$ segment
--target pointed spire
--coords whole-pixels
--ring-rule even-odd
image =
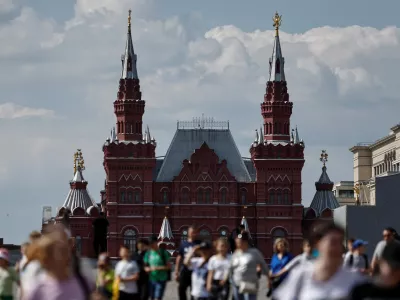
[[[293,134],[294,130],[292,129],[291,133],[290,142],[293,143],[294,143],[294,132]]]
[[[270,76],[269,81],[273,82],[280,81],[286,81],[285,79],[284,66],[284,57],[283,57],[280,43],[279,34],[279,29],[281,25],[282,16],[277,13],[279,12],[276,12],[273,18],[273,22],[274,22],[273,26],[275,27],[275,36],[274,45],[273,49],[272,56],[269,61],[270,67]]]
[[[137,56],[134,52],[133,44],[132,40],[131,31],[131,10],[129,10],[128,22],[128,26],[127,39],[126,44],[125,51],[121,58],[122,62],[122,73],[121,78],[124,79],[138,79],[138,76],[136,64],[137,60]]]
[[[111,131],[110,141],[111,143],[115,142],[117,138],[115,128],[114,126]]]
[[[165,217],[162,224],[160,232],[158,238],[160,240],[171,240],[174,238],[173,235],[171,227],[167,217]]]
[[[258,143],[261,144],[265,143],[264,142],[264,136],[262,128],[262,126],[260,126],[260,131]]]
[[[149,126],[147,126],[145,136],[146,143],[151,143],[151,137],[150,133]]]
[[[294,144],[299,144],[300,142],[300,140],[297,127],[296,125],[294,136]]]
[[[257,128],[255,131],[255,138],[254,143],[258,143],[259,139],[259,134]]]

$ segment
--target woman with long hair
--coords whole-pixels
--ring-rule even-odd
[[[292,271],[273,294],[272,297],[275,300],[318,300],[322,299],[331,300],[346,299],[354,285],[361,282],[366,279],[361,275],[343,267],[343,252],[344,230],[332,222],[318,226],[315,231],[313,239],[315,246],[318,251],[318,256],[313,263],[307,264],[302,264]]]
[[[211,257],[208,263],[207,291],[211,294],[210,300],[227,300],[229,295],[229,278],[230,256],[228,255],[229,247],[228,241],[226,239],[220,238],[215,243],[216,254]]]

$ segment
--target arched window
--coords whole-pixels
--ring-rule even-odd
[[[200,188],[197,192],[197,202],[198,204],[202,204],[203,202],[203,189]]]
[[[269,192],[269,204],[274,204],[275,202],[275,192],[272,188]]]
[[[135,190],[134,193],[134,199],[135,203],[141,203],[141,194],[140,190]]]
[[[131,229],[129,229],[125,231],[123,236],[124,244],[124,245],[130,249],[131,253],[134,253],[136,250],[136,244],[137,236],[135,231]]]
[[[226,200],[227,196],[227,191],[225,188],[221,190],[221,204],[227,204],[227,198]]]
[[[189,230],[185,229],[182,231],[181,240],[182,241],[186,241],[188,238],[188,231]]]
[[[189,190],[186,188],[185,187],[182,191],[181,196],[181,203],[190,203],[189,198]]]
[[[211,238],[211,233],[207,230],[206,229],[202,229],[199,234],[200,239],[203,240],[211,241],[212,237]]]
[[[286,232],[282,228],[278,228],[276,229],[272,232],[273,244],[277,238],[285,238],[286,236]]]
[[[283,195],[283,203],[285,204],[289,204],[289,191],[286,189],[285,188]]]
[[[247,204],[247,191],[244,189],[242,189],[241,192],[241,204]]]
[[[133,203],[132,193],[130,190],[128,193],[128,203]]]
[[[76,236],[75,239],[76,252],[79,256],[82,252],[82,240],[81,236]]]
[[[169,203],[168,194],[168,190],[164,189],[162,192],[162,203],[165,204]]]
[[[205,192],[205,203],[208,204],[212,204],[211,194],[211,190],[210,189],[206,189]]]
[[[281,190],[277,190],[276,197],[276,204],[281,205],[282,203],[282,192]]]
[[[125,191],[121,191],[120,194],[120,203],[125,203]]]

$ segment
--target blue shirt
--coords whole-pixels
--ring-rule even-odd
[[[285,253],[280,260],[277,254],[274,254],[271,260],[270,267],[272,274],[276,274],[277,273],[281,270],[292,260],[293,256],[293,255],[289,253]],[[286,273],[282,275],[281,278],[282,279],[286,277],[287,273]]]

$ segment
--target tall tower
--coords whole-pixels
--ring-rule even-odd
[[[118,248],[123,240],[127,243],[131,241],[130,247],[134,247],[133,241],[137,238],[138,232],[153,232],[151,217],[153,201],[152,193],[153,172],[156,162],[155,155],[156,141],[150,134],[148,125],[143,135],[142,121],[144,113],[145,101],[142,100],[136,63],[137,57],[134,51],[131,33],[131,11],[129,11],[127,40],[124,54],[122,58],[122,69],[117,98],[114,102],[114,112],[117,120],[116,127],[111,130],[110,136],[103,145],[104,159],[103,165],[106,173],[105,192],[102,197],[110,224],[109,230],[108,249],[112,256],[117,256]],[[128,236],[131,240],[124,238]]]
[[[301,234],[301,221],[303,210],[301,203],[301,174],[304,163],[304,142],[300,140],[297,128],[290,130],[290,118],[292,114],[293,103],[289,99],[285,74],[285,60],[283,56],[279,36],[279,29],[281,25],[281,17],[277,12],[273,18],[275,30],[274,44],[271,59],[270,57],[269,79],[266,85],[266,92],[264,96],[264,100],[261,104],[261,113],[264,123],[256,133],[256,137],[250,149],[251,157],[256,170],[256,183],[257,213],[257,217],[263,219],[263,222],[258,222],[257,232],[268,232],[268,217],[279,218],[287,238],[295,243]],[[264,247],[270,247],[274,237],[271,238]]]
[[[143,140],[142,131],[142,119],[144,114],[145,104],[140,89],[140,83],[137,70],[137,56],[134,51],[131,33],[131,11],[129,11],[128,22],[128,27],[126,44],[124,53],[121,57],[122,65],[122,69],[117,98],[114,102],[114,112],[117,118],[117,122],[116,124],[118,141],[139,141]]]

